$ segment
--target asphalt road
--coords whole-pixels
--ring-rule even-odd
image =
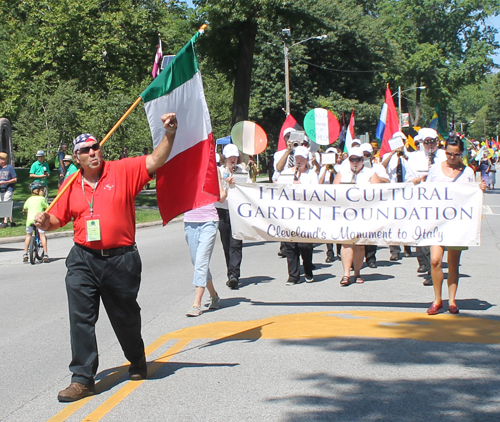
[[[500,292],[498,284],[500,233],[500,190],[486,193],[482,231],[482,246],[463,252],[458,302],[461,312],[456,316],[445,313],[431,317],[425,313],[433,298],[432,287],[423,287],[415,257],[391,263],[387,247],[378,252],[379,268],[363,270],[365,284],[340,287],[341,263],[325,264],[325,245],[314,248],[315,283],[286,286],[286,261],[277,257],[277,243],[245,243],[240,290],[229,290],[225,285],[225,266],[221,244],[217,241],[211,266],[215,285],[222,299],[221,308],[191,319],[184,315],[194,300],[191,265],[181,223],[138,229],[137,241],[143,261],[143,280],[139,297],[143,319],[143,335],[148,354],[149,378],[142,382],[130,382],[126,377],[127,365],[103,308],[97,329],[100,355],[98,395],[72,404],[58,403],[56,394],[70,383],[69,363],[70,355],[64,260],[72,244],[71,238],[49,239],[50,264],[22,264],[22,243],[0,244],[0,374],[0,421],[22,421],[259,421],[500,421]]]

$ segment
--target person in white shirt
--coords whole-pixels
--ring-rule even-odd
[[[425,181],[430,165],[442,162],[446,160],[446,155],[443,149],[438,149],[438,134],[434,129],[428,128],[421,128],[418,133],[418,136],[421,142],[424,146],[423,150],[416,151],[409,156],[409,164],[413,170],[417,172],[418,177]]]
[[[373,148],[370,143],[362,143],[360,147],[363,153],[364,162],[365,166],[373,168],[382,183],[389,183],[389,177],[386,170],[384,166],[380,164],[373,161]],[[377,268],[376,257],[377,245],[365,245],[365,260],[368,267],[373,268]]]
[[[228,279],[226,285],[232,289],[237,289],[239,282],[242,257],[242,240],[232,238],[231,224],[227,199],[221,203],[219,202],[215,204],[219,217],[219,223],[218,228],[224,252],[226,262]],[[223,155],[225,159],[225,165],[218,167],[220,173],[222,177],[222,189],[226,190],[229,185],[235,183],[234,177],[235,173],[244,173],[240,158],[239,150],[235,144],[227,144],[223,150]],[[247,173],[247,184],[251,181]]]
[[[287,285],[292,285],[300,283],[300,261],[299,257],[302,256],[305,277],[305,281],[309,283],[314,282],[313,273],[313,265],[312,261],[313,249],[313,243],[283,242],[285,255],[287,259],[288,275]],[[318,184],[318,174],[309,167],[309,150],[303,146],[299,146],[294,150],[295,167],[284,170],[282,174],[290,174],[294,175],[294,184]]]
[[[417,174],[417,178],[413,179],[414,182],[423,181],[427,178],[428,171],[431,165],[446,161],[446,155],[443,149],[438,149],[438,134],[434,129],[428,128],[421,128],[418,133],[419,140],[423,145],[425,149],[412,153],[409,158],[409,164]],[[417,272],[426,274],[423,284],[424,286],[428,286],[432,285],[432,279],[430,273],[431,268],[430,257],[430,247],[417,247],[417,258],[419,262],[419,266]]]
[[[338,173],[334,180],[333,184],[350,183],[360,185],[372,183],[381,183],[380,179],[374,169],[366,167],[364,163],[363,153],[360,147],[352,147],[349,152],[349,168],[341,165]],[[365,253],[365,249],[364,245],[344,244],[342,246],[341,257],[344,273],[340,283],[343,287],[350,284],[350,275],[351,267],[354,266],[354,279],[356,283],[362,283],[365,281],[360,277],[360,272],[363,262]]]
[[[410,182],[418,176],[417,172],[412,168],[409,162],[409,156],[414,153],[408,153],[405,147],[401,147],[383,155],[381,164],[385,167],[391,183],[397,183]],[[399,245],[390,245],[390,261],[399,261],[401,249]],[[406,136],[401,132],[395,132],[392,137],[395,138],[399,137],[404,141],[406,140]],[[411,247],[405,245],[405,257],[411,257]]]
[[[319,177],[319,184],[333,184],[334,179],[337,173],[339,165],[339,152],[335,147],[330,147],[326,149],[325,154],[331,154],[335,156],[335,164],[323,165],[320,170]],[[334,251],[335,245],[332,243],[327,243],[326,259],[325,260],[326,263],[331,263],[341,258],[340,257],[341,244],[337,243],[336,245],[337,257]]]

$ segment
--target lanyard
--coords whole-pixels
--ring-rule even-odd
[[[89,206],[90,210],[90,216],[93,217],[93,211],[94,195],[96,188],[97,190],[98,180],[96,183],[94,188],[93,189],[92,194],[92,198],[90,202],[88,200],[85,193],[83,175],[82,178],[81,183],[82,187],[82,191],[87,202]]]

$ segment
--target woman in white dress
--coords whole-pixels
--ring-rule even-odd
[[[445,149],[446,155],[446,161],[440,162],[431,166],[426,180],[428,182],[442,182],[475,183],[475,177],[474,171],[469,167],[463,164],[462,159],[464,148],[462,140],[451,137],[446,143]],[[444,276],[442,268],[442,264],[445,246],[433,245],[430,250],[431,258],[431,272],[434,289],[435,298],[431,306],[426,312],[430,315],[435,315],[443,307],[442,296],[442,286]],[[448,304],[448,311],[453,314],[459,313],[459,309],[456,304],[455,300],[458,284],[460,259],[462,250],[468,249],[465,247],[447,247],[448,277],[447,279],[449,299]],[[483,180],[478,187],[484,192],[488,186]]]

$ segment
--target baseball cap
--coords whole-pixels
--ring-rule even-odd
[[[403,139],[404,140],[408,139],[407,138],[405,134],[403,132],[399,131],[393,134],[392,138],[396,138],[399,137]]]
[[[236,145],[234,144],[229,144],[225,146],[223,150],[223,154],[225,158],[235,157],[239,157],[239,151]]]
[[[420,140],[424,140],[427,138],[437,139],[438,138],[438,134],[435,129],[429,128],[422,128],[418,131],[418,135]]]
[[[349,153],[349,157],[353,156],[362,157],[363,157],[363,150],[360,148],[362,147],[354,147],[350,149]]]
[[[295,148],[294,153],[295,156],[301,156],[304,158],[308,159],[309,157],[309,149],[303,146],[297,146],[299,147]]]
[[[363,152],[367,152],[372,153],[373,151],[373,147],[368,143],[364,143],[359,147]]]

